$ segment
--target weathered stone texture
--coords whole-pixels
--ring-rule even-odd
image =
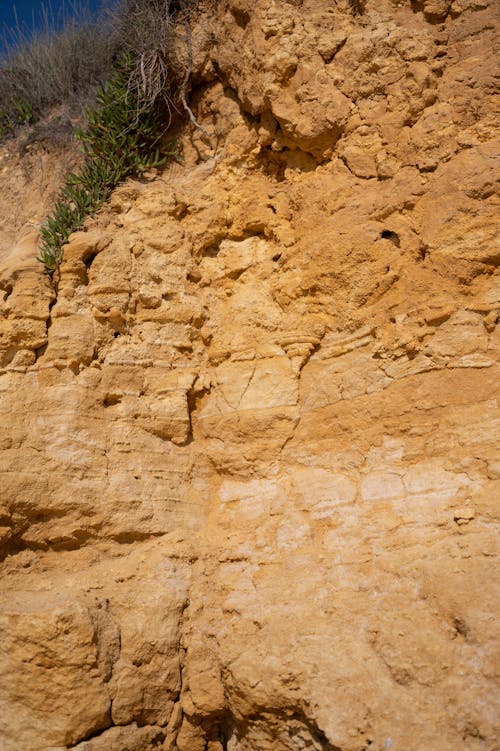
[[[194,74],[193,109],[212,141],[196,130],[183,134],[185,161],[143,181],[130,181],[116,190],[108,207],[69,240],[56,294],[23,243],[30,230],[31,205],[9,214],[26,186],[9,187],[0,254],[0,537],[4,553],[0,615],[0,750],[5,751],[224,751],[495,751],[498,713],[495,567],[500,489],[498,159],[495,78],[498,5],[494,0],[368,0],[361,2],[233,0],[219,3],[193,20]],[[18,159],[4,147],[2,158],[8,170]]]

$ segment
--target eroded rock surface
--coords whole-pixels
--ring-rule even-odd
[[[194,75],[193,107],[211,142],[198,130],[183,133],[185,161],[148,180],[128,182],[115,192],[109,206],[69,242],[56,291],[18,239],[31,228],[29,206],[14,227],[5,211],[0,279],[0,442],[2,563],[0,670],[0,748],[4,751],[321,751],[495,751],[497,665],[495,567],[500,486],[499,421],[498,149],[494,95],[498,5],[494,0],[283,2],[230,0],[193,19]]]

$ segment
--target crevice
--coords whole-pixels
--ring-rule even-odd
[[[245,272],[249,269],[237,269],[239,270],[227,271],[225,274],[225,278],[233,280],[231,281],[236,281],[241,278],[241,276],[245,274]]]
[[[34,350],[35,358],[35,363],[41,357],[42,357],[48,347],[49,331],[52,325],[52,310],[57,301],[57,283],[53,282],[54,296],[50,301],[48,307],[48,315],[46,321],[46,343],[39,348]]]
[[[13,291],[13,286],[12,284],[8,284],[4,286],[0,286],[0,290],[4,293],[3,296],[3,302],[6,302]]]
[[[340,747],[330,743],[325,733],[314,720],[309,719],[302,710],[298,710],[292,716],[292,717],[306,727],[314,741],[320,744],[322,751],[343,751]]]
[[[46,327],[48,332],[48,330],[52,324],[52,317],[51,312],[57,301],[57,294],[49,303],[48,309],[49,315],[48,315]]]
[[[109,539],[121,545],[126,545],[164,536],[168,532],[141,532],[137,530],[131,530],[127,531],[123,531],[115,534],[111,534],[105,539]]]
[[[7,558],[16,556],[24,551],[45,552],[75,551],[90,544],[108,541],[114,542],[120,545],[127,545],[161,537],[165,535],[167,531],[157,532],[141,532],[137,530],[132,530],[119,533],[98,535],[95,531],[81,530],[71,532],[71,536],[51,541],[45,540],[37,542],[23,540],[22,536],[26,530],[14,535],[2,545],[0,552],[0,563],[4,562]]]
[[[437,169],[440,165],[439,163],[435,164],[431,164],[427,166],[423,165],[421,165],[417,163],[417,168],[421,174],[430,174],[436,171]],[[415,123],[412,123],[412,127],[413,125]]]
[[[16,556],[26,550],[36,552],[49,550],[48,545],[31,543],[31,545],[23,541],[20,534],[19,534],[12,537],[2,545],[2,549],[0,552],[0,563],[2,563],[8,558]]]
[[[338,53],[342,50],[345,45],[347,41],[347,36],[339,42],[338,46],[330,52],[326,53],[322,52],[321,55],[323,60],[326,65],[330,64],[335,58]]]
[[[186,393],[187,401],[187,405],[189,421],[189,428],[187,437],[185,443],[182,445],[189,445],[194,441],[193,420],[194,413],[198,410],[201,401],[205,395],[209,393],[210,389],[209,387],[196,388],[196,384]]]
[[[22,522],[10,538],[3,543],[0,555],[0,563],[8,557],[14,556],[24,551],[70,550],[77,549],[91,537],[91,531],[79,529],[72,531],[70,536],[51,542],[42,540],[38,541],[28,541],[23,539],[23,535],[29,530],[31,526],[49,523],[53,520],[61,519],[66,516],[66,511],[62,509],[39,510],[31,514],[25,514]],[[22,513],[22,509],[17,509],[18,513]]]
[[[110,610],[110,603],[109,598],[95,597],[94,601],[90,603],[87,609],[89,617],[94,629],[93,642],[96,649],[96,659],[100,674],[104,683],[109,683],[113,675],[114,666],[119,661],[121,650],[121,634],[120,629]]]
[[[423,261],[426,259],[428,248],[423,244],[421,244],[418,251],[420,260]]]
[[[34,350],[35,358],[35,362],[44,355],[47,349],[48,344],[47,343],[41,346],[41,347]]]
[[[91,731],[86,735],[79,740],[75,745],[66,747],[68,750],[78,748],[79,745],[83,743],[88,742],[103,735],[105,732],[115,726],[113,722],[109,718],[109,724],[104,727]]]
[[[96,257],[100,251],[96,250],[88,253],[82,258],[83,266],[81,273],[82,278],[81,281],[84,286],[88,286],[89,282],[89,272]]]
[[[271,229],[261,222],[256,222],[256,223],[248,225],[244,228],[242,232],[238,234],[238,236],[234,238],[237,241],[244,241],[251,238],[266,239],[274,239],[274,235]]]
[[[153,731],[152,736],[148,735],[148,743],[153,745],[148,745],[148,749],[162,749],[166,734],[166,729],[155,724],[151,724],[141,725],[137,722],[132,722],[125,725],[117,725],[112,722],[108,726],[99,730],[93,731],[73,745],[63,747],[69,751],[81,748],[81,744],[85,744],[103,736],[111,730],[115,729],[124,733],[125,737],[120,737],[121,733],[118,734],[118,740],[115,735],[110,741],[108,748],[119,749],[122,751],[133,747],[134,749],[139,747],[132,736],[132,746],[129,746],[129,737],[127,731],[133,734],[136,730],[140,737],[144,730],[150,729]],[[145,748],[142,741],[140,748]],[[101,743],[98,748],[102,748]]]

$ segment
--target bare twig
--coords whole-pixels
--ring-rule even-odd
[[[205,128],[199,124],[187,102],[187,86],[192,73],[192,53],[191,30],[187,14],[184,19],[184,23],[186,34],[186,43],[188,55],[188,59],[185,74],[182,83],[181,82],[180,95],[182,104],[189,117],[192,124],[203,133],[206,139],[210,142],[210,137]]]

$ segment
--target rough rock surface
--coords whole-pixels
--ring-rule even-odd
[[[0,532],[2,541],[0,675],[0,748],[4,751],[386,751],[495,751],[498,712],[495,565],[500,487],[498,217],[498,154],[495,79],[498,3],[494,0],[223,1],[193,21],[195,87],[192,107],[209,135],[185,131],[183,164],[117,189],[108,207],[70,240],[55,293],[33,256],[32,214],[42,213],[44,190],[9,181],[19,159],[3,148],[0,271]]]

